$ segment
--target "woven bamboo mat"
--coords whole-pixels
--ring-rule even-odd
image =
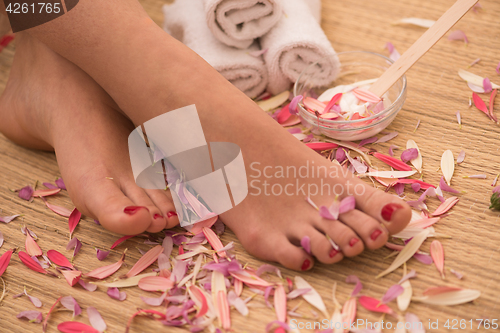
[[[446,281],[441,280],[435,268],[410,260],[409,267],[419,273],[412,283],[416,296],[430,286],[446,284],[478,289],[483,293],[475,303],[449,307],[412,303],[408,311],[417,314],[427,327],[429,321],[439,321],[439,329],[426,330],[434,332],[456,331],[444,327],[447,320],[466,321],[467,328],[461,329],[459,324],[454,327],[463,332],[486,332],[494,329],[477,329],[476,319],[500,319],[500,280],[498,264],[500,260],[500,213],[488,210],[492,179],[500,172],[499,137],[500,128],[491,122],[475,108],[468,108],[469,89],[456,73],[459,68],[467,69],[468,64],[477,58],[482,60],[470,70],[479,75],[491,78],[493,82],[500,83],[500,76],[495,73],[495,67],[500,60],[500,2],[492,0],[480,0],[484,10],[469,13],[455,27],[466,32],[471,42],[466,48],[463,42],[442,39],[408,74],[408,96],[403,109],[388,130],[401,133],[395,140],[376,147],[385,154],[389,145],[394,144],[404,148],[408,139],[414,139],[420,147],[424,160],[424,180],[437,185],[440,177],[439,166],[442,153],[450,148],[456,157],[461,150],[466,150],[466,160],[457,167],[452,184],[455,188],[466,191],[450,215],[438,223],[436,230],[453,238],[442,240],[446,256],[446,266],[463,273],[465,277],[460,281],[448,271]],[[347,1],[323,0],[323,27],[337,51],[364,50],[387,54],[383,46],[390,40],[402,54],[423,32],[422,28],[393,26],[389,23],[404,17],[437,19],[454,1],[406,0],[353,0]],[[0,224],[0,230],[7,239],[0,253],[16,246],[24,248],[24,238],[19,228],[25,224],[37,234],[42,250],[55,249],[64,253],[68,235],[66,219],[55,215],[39,200],[29,203],[18,198],[10,189],[23,187],[36,181],[52,181],[60,175],[54,154],[29,150],[16,146],[0,135],[0,215],[25,214],[8,225]],[[82,307],[95,306],[102,314],[108,326],[108,332],[124,332],[125,322],[138,306],[144,305],[136,288],[127,290],[127,300],[123,302],[112,300],[101,290],[90,294],[79,287],[70,288],[65,281],[28,271],[15,255],[4,277],[10,292],[0,306],[0,332],[41,332],[41,326],[16,319],[15,315],[21,311],[35,309],[26,297],[13,299],[12,295],[22,292],[24,285],[43,302],[42,310],[45,314],[58,296],[73,295]],[[401,278],[401,269],[378,281],[373,277],[387,267],[393,259],[383,259],[391,252],[387,249],[380,249],[330,266],[317,263],[312,271],[301,275],[314,286],[323,297],[329,310],[333,310],[331,295],[333,281],[339,282],[337,296],[341,303],[346,300],[352,288],[344,282],[347,275],[355,274],[363,281],[365,294],[378,298]],[[80,223],[76,234],[84,245],[75,262],[82,271],[88,271],[100,265],[95,258],[95,247],[105,249],[119,237],[99,227],[88,217]],[[233,311],[231,317],[235,332],[263,332],[266,324],[275,319],[274,311],[266,307],[263,298],[259,296],[250,302],[253,306],[247,318]],[[0,52],[0,90],[5,87],[16,46],[12,45]],[[181,333],[185,330],[166,327],[146,319],[136,318],[131,332],[154,332],[162,330]],[[222,237],[223,244],[235,240],[237,257],[255,268],[264,263],[247,254],[229,229]],[[158,24],[162,23],[161,5],[166,1],[142,0],[144,7]],[[136,248],[148,249],[140,240],[128,242],[127,270],[140,256]],[[49,332],[55,332],[57,323],[71,319],[69,312],[56,312],[49,321]],[[72,204],[66,193],[53,198],[50,202],[70,208]],[[358,306],[358,317],[374,322],[379,318]],[[116,261],[126,246],[120,245],[106,260],[107,264]],[[311,307],[304,302],[297,311],[311,318]],[[487,174],[487,179],[463,179],[463,175]],[[463,128],[459,130],[455,115],[458,109],[462,114]],[[293,278],[297,273],[282,268],[283,275]],[[429,207],[432,211],[437,205],[436,199],[429,199]],[[407,197],[414,200],[417,196],[407,187]],[[299,300],[289,301],[289,309],[296,305]],[[495,105],[500,116],[500,102]],[[422,249],[428,251],[429,240]],[[414,131],[419,119],[421,125]],[[81,321],[88,322],[85,315]]]

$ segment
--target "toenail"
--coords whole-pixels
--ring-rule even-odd
[[[375,241],[379,236],[381,233],[382,235],[382,231],[378,229],[376,230],[372,233],[370,237],[371,237],[371,239]]]
[[[393,213],[398,209],[404,208],[399,204],[393,203],[389,203],[382,208],[381,214],[385,221],[390,221]]]
[[[159,214],[155,214],[154,217],[154,219],[163,218],[163,216]]]
[[[304,271],[308,269],[310,265],[310,260],[308,259],[306,259],[303,263],[301,267],[301,270]]]
[[[139,206],[129,206],[124,209],[124,213],[129,214],[127,215],[132,215],[136,213],[136,212],[142,208],[143,208],[149,211],[147,207]]]
[[[349,243],[350,246],[352,247],[360,240],[356,238],[352,238]]]
[[[167,213],[167,217],[170,218],[173,216],[177,216],[176,212],[172,211],[171,211]]]
[[[335,249],[333,247],[329,253],[329,257],[332,258],[340,252]]]

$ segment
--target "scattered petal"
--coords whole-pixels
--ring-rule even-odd
[[[148,276],[150,277],[145,277],[140,280],[138,284],[138,287],[143,290],[148,291],[165,291],[170,289],[174,287],[174,282],[171,280],[167,278],[158,276]]]
[[[402,152],[401,156],[401,160],[405,163],[406,163],[411,160],[413,160],[417,158],[419,154],[417,149],[415,148],[409,148]]]
[[[311,254],[311,249],[310,240],[309,236],[305,235],[307,236],[303,236],[300,243],[302,247],[306,252],[306,253]]]
[[[36,262],[26,253],[22,251],[21,250],[18,254],[19,257],[22,262],[29,268],[34,271],[44,274],[48,274],[48,272],[44,269]]]
[[[310,288],[311,290],[301,296],[309,303],[315,307],[322,312],[325,316],[325,317],[329,317],[327,312],[326,307],[319,293],[306,281],[301,277],[299,276],[295,276],[295,281],[296,287],[301,289]]]
[[[441,160],[441,169],[445,179],[449,186],[450,184],[454,171],[455,161],[451,150],[446,150],[443,154]]]
[[[359,278],[355,275],[348,275],[346,279],[346,283],[354,283],[356,284],[351,294],[351,297],[356,297],[359,293],[362,290],[363,286]]]
[[[120,292],[118,288],[114,287],[109,287],[107,291],[108,296],[112,298],[120,301],[124,301],[126,299],[127,295],[125,292]]]
[[[104,332],[106,330],[107,326],[103,319],[101,315],[96,308],[92,307],[88,307],[87,310],[87,314],[90,322],[93,328],[94,328],[100,332]]]
[[[431,265],[433,262],[432,257],[426,254],[419,253],[415,253],[413,256],[413,258],[414,258],[420,262],[427,265]]]
[[[70,235],[70,239],[72,234],[79,222],[82,214],[79,212],[77,208],[74,208],[69,217],[68,222]]]
[[[446,183],[444,180],[444,177],[442,176],[440,181],[439,186],[442,191],[445,191],[451,193],[460,193],[460,191],[454,189],[447,184]]]
[[[116,241],[115,242],[110,248],[110,249],[114,249],[114,248],[128,239],[132,238],[138,235],[126,235],[128,236],[124,236],[120,238]]]
[[[462,304],[470,302],[480,297],[481,293],[479,290],[465,289],[460,290],[454,290],[440,293],[436,295],[429,295],[421,297],[413,297],[412,300],[420,302],[427,304],[448,306]]]
[[[376,152],[372,154],[374,155],[373,156],[390,166],[400,171],[412,171],[411,167],[406,164],[403,162],[393,157]]]
[[[403,249],[398,255],[388,269],[378,275],[376,278],[382,277],[393,271],[399,267],[412,257],[415,253],[416,254],[419,248],[429,235],[430,231],[429,229],[423,229],[420,233],[413,237],[407,245]]]
[[[328,150],[333,149],[338,147],[338,145],[333,143],[321,142],[309,142],[311,143],[306,143],[306,147],[307,146],[312,149],[318,151]]]
[[[26,318],[28,321],[36,323],[41,323],[43,319],[43,316],[41,312],[32,310],[33,311],[23,311],[19,313],[16,317],[19,319]]]
[[[444,268],[444,250],[442,245],[440,241],[439,240],[435,240],[431,243],[430,248],[430,254],[433,260],[436,267],[441,275],[442,278],[445,279]]]
[[[73,268],[73,266],[70,262],[64,255],[59,252],[55,250],[50,250],[48,251],[47,252],[47,257],[54,263],[59,266],[67,267],[69,268]]]
[[[485,93],[488,93],[492,91],[493,90],[492,87],[491,80],[490,82],[489,78],[484,78],[483,83],[483,88]]]
[[[2,222],[7,224],[14,220],[16,218],[22,215],[18,214],[16,215],[0,217],[0,222]]]
[[[103,260],[109,255],[110,251],[106,251],[102,250],[96,248],[96,255],[98,260],[101,261]]]
[[[13,254],[14,250],[8,250],[1,256],[0,257],[0,277],[1,277],[7,268],[10,262],[12,254]]]
[[[392,132],[382,137],[377,140],[377,143],[381,143],[386,142],[391,140],[397,136],[398,136],[398,132]]]
[[[378,300],[374,298],[366,296],[360,296],[359,299],[359,303],[366,309],[370,311],[375,312],[390,314],[394,314],[394,311],[388,306],[384,304],[383,304]]]
[[[157,245],[148,251],[145,255],[140,258],[137,262],[130,270],[126,275],[127,279],[134,276],[138,274],[148,267],[158,259],[158,256],[162,253],[164,249],[161,245]]]
[[[303,97],[302,95],[298,95],[293,98],[289,105],[289,110],[290,114],[295,115],[299,114],[298,113],[297,109],[298,103],[300,103],[302,101]]]
[[[394,149],[398,149],[399,147],[395,145],[391,145],[388,150],[390,156],[393,157],[394,155],[393,149],[394,151]]]
[[[389,303],[390,302],[395,299],[404,292],[404,288],[401,285],[397,284],[392,286],[387,290],[387,291],[382,298],[380,302],[383,304]]]
[[[464,276],[464,275],[453,269],[450,269],[450,272],[454,274],[458,279],[462,279]]]
[[[119,261],[113,264],[97,268],[90,272],[83,275],[90,277],[98,279],[104,279],[113,274],[121,267],[124,261],[126,250],[122,255]]]
[[[464,44],[468,44],[468,40],[466,35],[463,31],[459,30],[455,30],[451,32],[448,37],[448,40],[452,41],[455,40],[462,40],[466,43]]]
[[[69,218],[72,212],[66,208],[58,206],[51,204],[43,197],[41,197],[44,201],[47,207],[57,214]]]
[[[447,199],[432,213],[432,216],[438,216],[443,214],[449,211],[459,200],[459,198],[455,197],[451,197]]]
[[[82,272],[74,270],[62,270],[61,272],[70,286],[74,286],[80,279],[82,275]]]
[[[58,324],[57,328],[60,332],[67,333],[100,333],[99,331],[92,327],[83,323],[79,322],[71,321],[67,321],[69,322],[65,322]]]
[[[73,311],[73,317],[78,316],[81,314],[81,309],[76,300],[71,296],[65,296],[67,297],[62,297],[60,300],[61,305],[62,305],[67,309]]]
[[[464,161],[465,157],[465,151],[464,150],[460,151],[460,152],[457,158],[457,164],[461,164]]]
[[[85,281],[80,279],[78,282],[85,290],[92,292],[96,290],[98,285],[90,283],[86,282]]]
[[[390,55],[389,58],[394,61],[398,60],[400,57],[400,53],[396,50],[394,46],[391,42],[387,42],[385,48],[389,51]]]
[[[18,194],[19,198],[29,201],[32,197],[34,190],[29,184],[28,186],[24,187],[18,191]]]
[[[42,197],[54,195],[60,192],[61,190],[61,189],[56,187],[55,189],[51,189],[39,190],[33,192],[32,196],[35,197]]]

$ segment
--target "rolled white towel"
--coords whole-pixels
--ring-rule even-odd
[[[272,27],[276,25],[283,15],[283,3],[290,0],[203,0],[205,5],[206,19],[209,28],[217,39],[227,45],[243,49],[247,48],[258,38],[269,32]]]
[[[246,94],[249,98],[255,98],[265,90],[268,83],[268,76],[266,67],[261,56],[255,57],[248,53],[260,50],[256,42],[248,50],[242,50],[227,46],[216,39],[208,28],[205,19],[205,14],[203,4],[200,0],[178,0],[170,5],[164,5],[163,9],[164,15],[164,30],[193,50],[204,59],[230,82]]]
[[[318,23],[319,13],[313,14],[310,8],[319,8],[302,0],[285,0],[284,5],[284,16],[272,30],[260,39],[262,49],[268,49],[264,56],[264,60],[268,69],[269,79],[268,91],[274,94],[279,93],[290,88],[291,84],[295,82],[303,70],[311,64],[320,61],[317,67],[317,72],[311,83],[315,86],[322,86],[331,83],[339,73],[340,62],[331,44]]]

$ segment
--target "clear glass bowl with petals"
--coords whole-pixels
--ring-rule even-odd
[[[302,96],[297,109],[303,125],[311,129],[315,132],[337,140],[348,141],[362,140],[374,136],[390,125],[405,102],[407,89],[407,80],[405,74],[396,82],[382,98],[381,102],[353,99],[353,90],[357,91],[358,95],[369,88],[370,84],[380,77],[383,72],[394,62],[390,59],[380,54],[364,51],[351,51],[336,54],[341,62],[339,75],[326,87],[314,87],[314,77],[318,72],[318,63],[311,64],[300,74],[294,86],[294,96]],[[343,110],[339,101],[330,109],[325,111],[325,107],[330,106],[336,91],[342,92],[342,96],[337,97],[349,99],[360,105],[350,106],[359,111]],[[331,87],[340,88],[335,90]]]

